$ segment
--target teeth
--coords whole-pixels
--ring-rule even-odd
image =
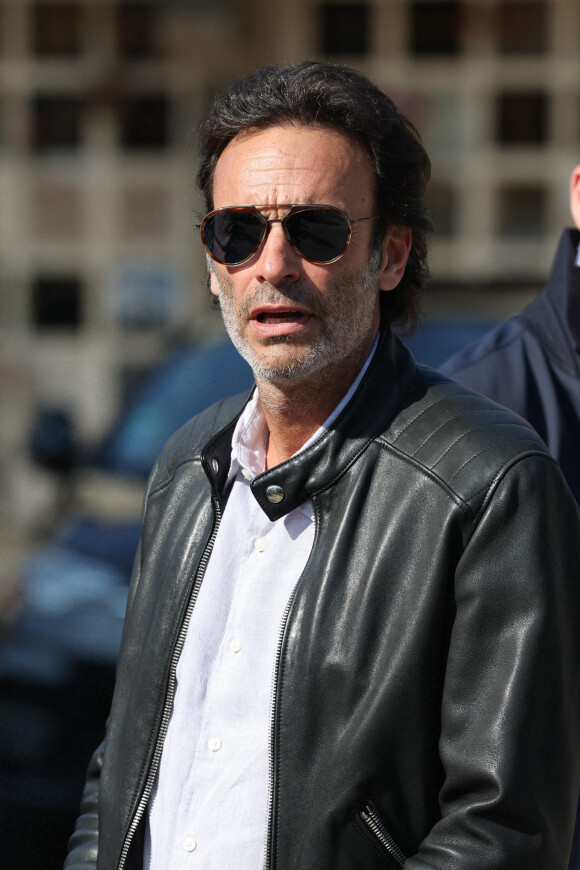
[[[281,312],[273,313],[261,312],[257,317],[258,322],[263,323],[267,322],[272,323],[277,323],[296,320],[300,315],[300,313],[296,311],[289,311],[285,312]]]

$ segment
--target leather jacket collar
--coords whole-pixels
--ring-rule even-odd
[[[342,474],[371,440],[389,424],[407,391],[415,370],[415,361],[407,348],[397,341],[391,329],[381,332],[375,355],[355,395],[327,432],[306,450],[275,467],[255,477],[251,485],[253,493],[263,510],[272,521],[286,515],[312,496],[323,490]],[[216,492],[223,493],[231,442],[232,426],[230,425],[209,442],[202,454],[204,468]]]

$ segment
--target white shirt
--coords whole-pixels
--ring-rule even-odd
[[[153,870],[211,870],[256,870],[264,865],[268,823],[269,751],[275,659],[284,615],[295,586],[308,560],[314,537],[313,509],[310,500],[275,522],[270,521],[253,496],[248,481],[265,470],[267,428],[257,391],[241,416],[234,433],[229,478],[233,483],[193,613],[176,673],[177,684],[173,709],[148,813],[143,867]],[[301,449],[305,449],[327,429],[352,396],[373,354],[334,413]]]

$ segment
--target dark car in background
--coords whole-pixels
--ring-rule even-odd
[[[145,481],[164,442],[184,422],[217,399],[251,388],[251,371],[227,339],[187,348],[173,353],[154,370],[98,450],[87,453],[76,447],[68,425],[57,415],[45,414],[31,439],[36,459],[62,475],[68,510],[48,543],[30,553],[23,567],[23,607],[11,633],[0,649],[0,847],[3,865],[13,870],[60,870],[76,814],[88,759],[101,739],[113,689],[115,663],[121,635],[128,583],[139,536],[139,512]],[[488,320],[453,319],[429,320],[408,343],[419,361],[435,367],[459,348],[473,341],[493,324]]]

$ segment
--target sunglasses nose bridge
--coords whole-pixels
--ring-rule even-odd
[[[264,218],[265,229],[261,244],[255,253],[256,258],[254,265],[256,279],[260,282],[264,281],[274,286],[278,286],[282,282],[291,283],[299,279],[302,267],[301,256],[292,243],[286,230],[285,215],[282,217]],[[281,232],[279,228],[273,228],[273,224],[280,224]]]
[[[288,223],[293,213],[291,209],[281,218],[272,219],[281,224],[282,230],[285,238],[287,242],[296,253],[301,253],[297,249],[290,232],[288,228]]]
[[[283,217],[266,218],[265,216],[260,215],[264,223],[264,229],[263,234],[256,252],[261,251],[264,246],[267,242],[270,235],[271,225],[278,222],[281,226],[285,239],[294,251],[298,253],[289,233],[287,226],[288,219],[291,215],[291,212],[287,212]]]

